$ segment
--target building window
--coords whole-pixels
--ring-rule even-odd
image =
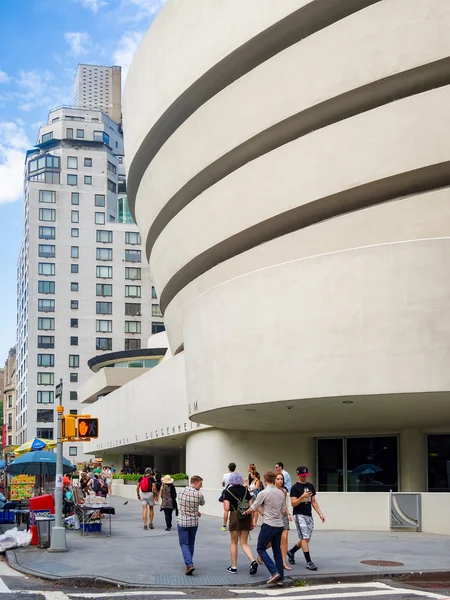
[[[71,231],[71,237],[76,238],[80,237],[79,236],[79,229],[77,228],[72,228]]]
[[[112,278],[113,276],[113,270],[112,266],[96,266],[96,277],[99,278]]]
[[[72,185],[76,186],[77,184],[77,175],[75,174],[68,174],[67,177],[67,185]]]
[[[103,131],[94,131],[93,134],[93,140],[98,142],[102,142],[104,141],[103,136],[104,135]]]
[[[125,296],[128,297],[136,297],[140,298],[141,296],[141,286],[127,286],[129,285],[125,286]]]
[[[53,439],[54,434],[53,432],[53,428],[37,428],[37,437],[43,439]]]
[[[125,321],[125,333],[129,333],[140,334],[141,332],[141,322],[139,321]]]
[[[96,339],[96,350],[100,350],[104,351],[108,350],[112,350],[112,338],[98,337]]]
[[[75,446],[69,446],[69,456],[73,456],[73,457],[77,456],[77,447]]]
[[[73,346],[78,346],[78,337],[76,336],[71,336],[70,339],[70,345]]]
[[[79,223],[79,211],[77,210],[72,210],[71,213],[71,222],[74,223]]]
[[[40,385],[54,385],[54,373],[41,372],[37,372],[37,384]]]
[[[77,264],[71,264],[71,273],[74,274],[78,274],[79,272],[79,265]]]
[[[125,261],[130,262],[141,262],[141,251],[139,250],[125,250]]]
[[[55,275],[55,264],[53,263],[38,263],[38,274],[41,275],[45,275],[50,276]]]
[[[39,202],[44,203],[55,203],[56,201],[56,191],[40,190],[39,193]]]
[[[92,176],[85,175],[84,178],[84,184],[87,185],[92,185]]]
[[[70,381],[71,383],[75,383],[78,382],[78,373],[70,373]]]
[[[96,330],[97,332],[108,333],[112,333],[112,320],[98,320],[97,318],[96,323]]]
[[[44,134],[42,137],[42,142],[45,142],[50,140],[53,139],[53,132],[51,132]]]
[[[78,318],[71,318],[70,321],[70,327],[73,328],[78,328]]]
[[[159,304],[152,304],[152,308],[151,315],[155,317],[161,317],[163,316],[161,312]]]
[[[78,259],[79,257],[79,247],[77,246],[71,246],[71,258],[74,259]]]
[[[37,409],[37,416],[36,421],[42,423],[53,423],[54,421],[54,411],[50,409]]]
[[[398,491],[398,469],[397,436],[381,436],[376,437],[328,438],[317,440],[318,474],[318,490],[323,491],[370,492],[381,492]]]
[[[57,228],[53,227],[40,226],[39,229],[39,239],[50,239],[54,240],[56,237],[56,229]]]
[[[450,434],[444,434],[440,435],[436,434],[429,434],[427,442],[428,460],[428,492],[450,492]]]
[[[116,174],[117,170],[115,165],[109,161],[107,163],[107,170],[114,174]]]
[[[132,280],[141,280],[141,268],[127,267],[125,269],[125,279]]]
[[[125,340],[125,350],[137,350],[141,348],[141,339],[129,338]]]
[[[108,314],[108,315],[112,314],[112,302],[96,302],[96,314]]]
[[[79,368],[79,355],[69,355],[69,368]]]
[[[77,129],[76,132],[77,138],[84,138],[84,130],[82,129]],[[87,166],[86,163],[85,166]]]
[[[55,300],[53,299],[38,299],[38,311],[41,312],[54,312],[55,310]]]
[[[112,231],[104,230],[97,230],[96,233],[96,241],[100,243],[112,243],[113,241],[113,233]]]
[[[165,329],[164,323],[158,322],[152,322],[152,334],[156,334],[166,330]]]
[[[101,212],[95,212],[95,224],[105,225],[105,213]]]
[[[55,258],[55,245],[45,244],[40,244],[38,248],[38,251],[39,257],[50,258]]]
[[[39,220],[44,221],[52,222],[56,221],[56,209],[40,208],[39,211]]]
[[[95,206],[98,207],[105,207],[105,196],[100,194],[95,194]]]
[[[54,336],[38,336],[38,348],[47,349],[52,349],[55,347]]]
[[[107,181],[107,186],[108,190],[114,193],[116,193],[116,183],[108,178]]]
[[[84,158],[84,166],[87,167],[92,167],[92,158]]]
[[[106,261],[112,261],[113,257],[113,252],[112,248],[97,248],[96,251],[96,258],[97,260]]]
[[[71,194],[71,204],[74,205],[79,205],[79,193],[73,192]]]
[[[67,168],[70,169],[77,169],[78,167],[78,161],[77,157],[68,156],[67,159]]]
[[[156,290],[154,286],[152,286],[151,289],[151,295],[152,299],[157,299],[157,297]]]
[[[98,284],[97,282],[96,287],[96,295],[99,296],[112,296],[113,294],[112,284]]]
[[[73,292],[78,292],[79,290],[79,283],[77,282],[71,282],[70,286],[70,290]]]
[[[55,328],[55,319],[52,317],[39,317],[38,320],[38,329],[41,330],[54,330]]]
[[[71,309],[74,310],[78,310],[79,304],[78,305],[78,300],[71,300]]]
[[[66,128],[66,137],[69,139],[73,139],[74,135],[73,134],[73,128]]]
[[[141,240],[140,233],[138,232],[125,232],[125,242],[126,244],[135,245],[141,244]]]
[[[125,315],[128,316],[141,316],[141,304],[139,303],[125,303]]]
[[[42,367],[53,367],[54,365],[54,354],[38,354],[37,357],[37,366]]]
[[[38,293],[43,294],[54,294],[55,292],[55,282],[53,281],[38,281]]]
[[[117,159],[119,164],[123,164],[123,158],[122,156],[118,156]]]

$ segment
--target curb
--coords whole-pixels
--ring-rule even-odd
[[[290,587],[300,589],[305,585],[343,583],[361,583],[386,579],[406,581],[411,580],[427,580],[434,579],[438,576],[443,576],[450,579],[450,570],[430,570],[426,571],[408,571],[361,573],[351,573],[327,575],[307,575],[303,577],[286,576],[288,584],[286,588]],[[181,588],[185,586],[167,584],[163,585],[148,583],[131,583],[99,576],[86,575],[70,576],[55,576],[43,573],[22,566],[18,561],[14,549],[5,551],[6,558],[10,567],[26,575],[71,586],[78,586],[104,588]],[[231,588],[266,588],[267,584],[261,582],[257,583],[214,585],[195,585],[195,579],[190,586],[191,589]],[[301,581],[303,585],[296,586],[295,581]]]

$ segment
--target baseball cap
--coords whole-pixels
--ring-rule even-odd
[[[296,470],[297,475],[306,476],[310,475],[310,473],[307,467],[305,466],[299,466]]]

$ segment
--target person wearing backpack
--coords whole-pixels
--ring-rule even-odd
[[[244,479],[240,473],[234,472],[230,475],[228,488],[224,492],[224,510],[229,513],[230,548],[231,564],[227,569],[228,573],[236,574],[237,570],[238,542],[239,542],[244,553],[250,561],[250,575],[257,574],[258,564],[254,557],[248,542],[249,531],[253,528],[251,515],[245,513],[250,508],[252,501],[251,493],[244,484]]]
[[[143,476],[138,481],[136,489],[138,501],[140,499],[142,506],[142,516],[144,524],[144,530],[150,529],[154,529],[153,523],[154,515],[154,505],[158,498],[158,493],[155,480],[152,476],[152,468],[146,468]],[[147,514],[149,514],[149,524],[147,527]]]

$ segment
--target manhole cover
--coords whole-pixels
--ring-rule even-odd
[[[404,564],[400,562],[391,561],[379,560],[365,560],[360,563],[363,564],[371,566],[392,567],[397,567],[404,566]]]

